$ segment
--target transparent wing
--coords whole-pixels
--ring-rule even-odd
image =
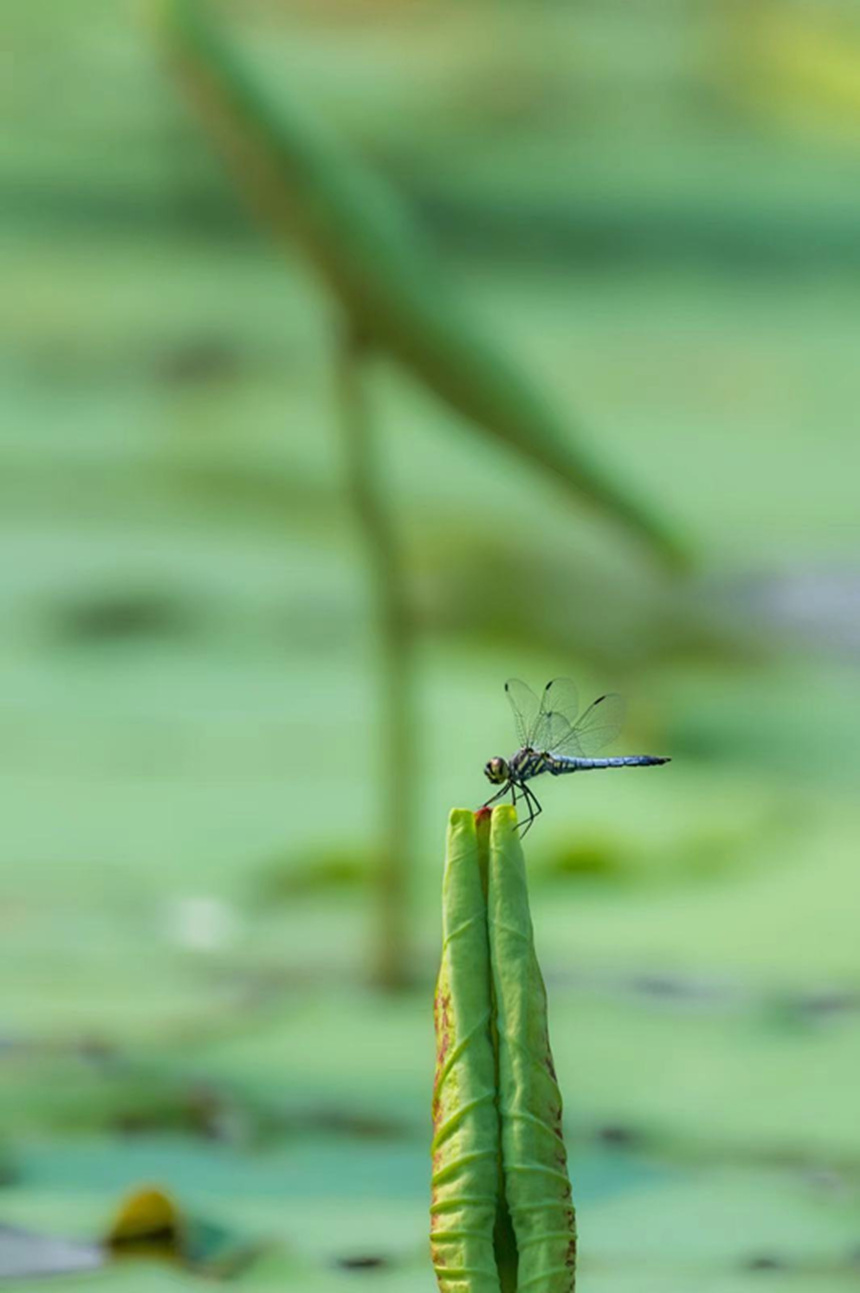
[[[513,712],[517,735],[521,748],[528,745],[539,716],[540,704],[534,692],[523,682],[517,679],[509,679],[505,684],[505,691]]]
[[[569,733],[573,726],[578,712],[578,691],[572,680],[563,678],[550,681],[546,686],[542,695],[540,709],[529,743],[536,749],[543,751],[555,750],[559,741]]]
[[[553,754],[572,755],[576,757],[591,757],[616,739],[622,728],[625,714],[625,704],[622,697],[615,692],[598,698],[583,714],[575,724],[567,724],[566,730],[559,724],[554,725],[553,734],[557,743],[548,747]]]

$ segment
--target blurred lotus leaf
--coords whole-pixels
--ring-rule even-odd
[[[141,1257],[162,1259],[202,1274],[229,1277],[245,1269],[261,1253],[261,1246],[221,1226],[182,1211],[171,1195],[157,1187],[145,1187],[130,1194],[122,1203],[109,1229],[106,1240],[106,1248],[114,1258]]]
[[[41,1234],[17,1227],[0,1226],[0,1279],[25,1279],[98,1270],[113,1259],[138,1258],[162,1260],[201,1275],[228,1278],[246,1269],[263,1252],[263,1246],[218,1225],[184,1213],[169,1194],[157,1187],[145,1187],[130,1193],[121,1204],[103,1242],[74,1240],[61,1236]]]
[[[289,900],[302,895],[368,887],[375,874],[376,861],[369,852],[345,848],[329,848],[314,851],[300,860],[287,856],[276,857],[262,867],[257,880],[257,896],[266,905]]]

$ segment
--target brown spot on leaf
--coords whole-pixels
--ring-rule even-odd
[[[451,1039],[450,1012],[450,992],[446,993],[438,993],[434,1002],[434,1017],[437,1047],[436,1068],[436,1077],[437,1081],[445,1062]]]

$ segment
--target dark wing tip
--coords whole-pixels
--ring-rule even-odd
[[[557,677],[548,681],[543,691],[548,692],[558,685],[566,684],[574,689],[576,685],[573,680],[567,677]]]

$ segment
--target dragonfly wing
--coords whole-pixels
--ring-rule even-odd
[[[539,717],[540,704],[534,692],[523,682],[517,679],[509,679],[505,684],[505,691],[513,712],[517,735],[521,747],[528,746]]]
[[[561,738],[560,743],[550,748],[553,754],[571,754],[577,757],[590,757],[616,739],[622,728],[625,714],[625,704],[622,697],[615,692],[598,698],[570,728]]]
[[[578,692],[574,683],[569,679],[562,678],[550,681],[545,687],[541,700],[540,711],[529,743],[536,749],[543,751],[550,751],[556,748],[558,742],[571,732],[578,710]]]
[[[578,757],[585,757],[584,750],[580,747],[575,729],[565,716],[556,712],[551,712],[547,715],[542,732],[542,741],[538,749],[554,754],[561,753]]]

